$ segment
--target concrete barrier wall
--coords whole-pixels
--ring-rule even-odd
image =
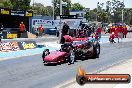
[[[23,50],[30,49],[34,49],[38,47],[35,41],[27,41],[19,42],[13,41],[15,42],[0,42],[0,52],[7,52],[14,51]]]

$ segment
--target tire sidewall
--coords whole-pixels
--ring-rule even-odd
[[[94,50],[95,54],[94,54],[96,58],[99,58],[100,50],[100,44],[96,44],[94,48]]]
[[[44,57],[47,56],[49,53],[49,49],[45,49],[43,52],[42,58],[46,58]]]
[[[70,64],[74,64],[75,60],[75,53],[72,49],[70,52],[69,58],[69,62]]]

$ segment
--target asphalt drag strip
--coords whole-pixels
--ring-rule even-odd
[[[94,72],[108,68],[113,65],[119,64],[132,58],[132,42],[125,42],[124,44],[120,43],[114,44],[105,44],[101,45],[101,54],[99,58],[95,59],[90,59],[82,61],[80,60],[76,62],[72,65],[68,65],[68,63],[65,63],[54,66],[44,66],[43,62],[42,64],[41,54],[31,56],[21,57],[18,59],[14,59],[0,62],[0,80],[1,78],[0,83],[1,88],[51,88],[64,83],[67,81],[72,79],[75,78],[77,72],[77,68],[80,66],[81,66],[89,73]]]

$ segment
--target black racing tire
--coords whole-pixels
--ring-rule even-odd
[[[62,43],[60,44],[64,44],[65,43],[65,39],[66,38],[62,37],[60,42]]]
[[[74,64],[75,60],[75,52],[72,50],[70,50],[69,61],[70,64]]]
[[[90,45],[92,46],[88,49],[90,49],[90,52],[87,53],[87,58],[93,58],[94,56],[94,45]]]
[[[94,53],[93,58],[99,58],[100,52],[100,44],[98,44],[94,46]]]
[[[49,49],[46,49],[43,51],[42,58],[46,58],[44,57],[50,54]]]

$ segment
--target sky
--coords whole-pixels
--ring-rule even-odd
[[[104,3],[107,1],[109,0],[106,0],[71,0],[72,3],[79,3],[85,7],[88,8],[93,9],[97,7],[97,2]],[[41,3],[45,5],[45,6],[49,6],[50,5],[51,7],[52,3],[52,0],[31,0],[31,5],[33,2],[33,1],[37,3]],[[132,0],[124,0],[125,6],[125,8],[132,8]],[[123,0],[119,0],[122,1],[123,3]],[[108,1],[112,1],[110,0]],[[105,6],[104,7],[105,9]]]

